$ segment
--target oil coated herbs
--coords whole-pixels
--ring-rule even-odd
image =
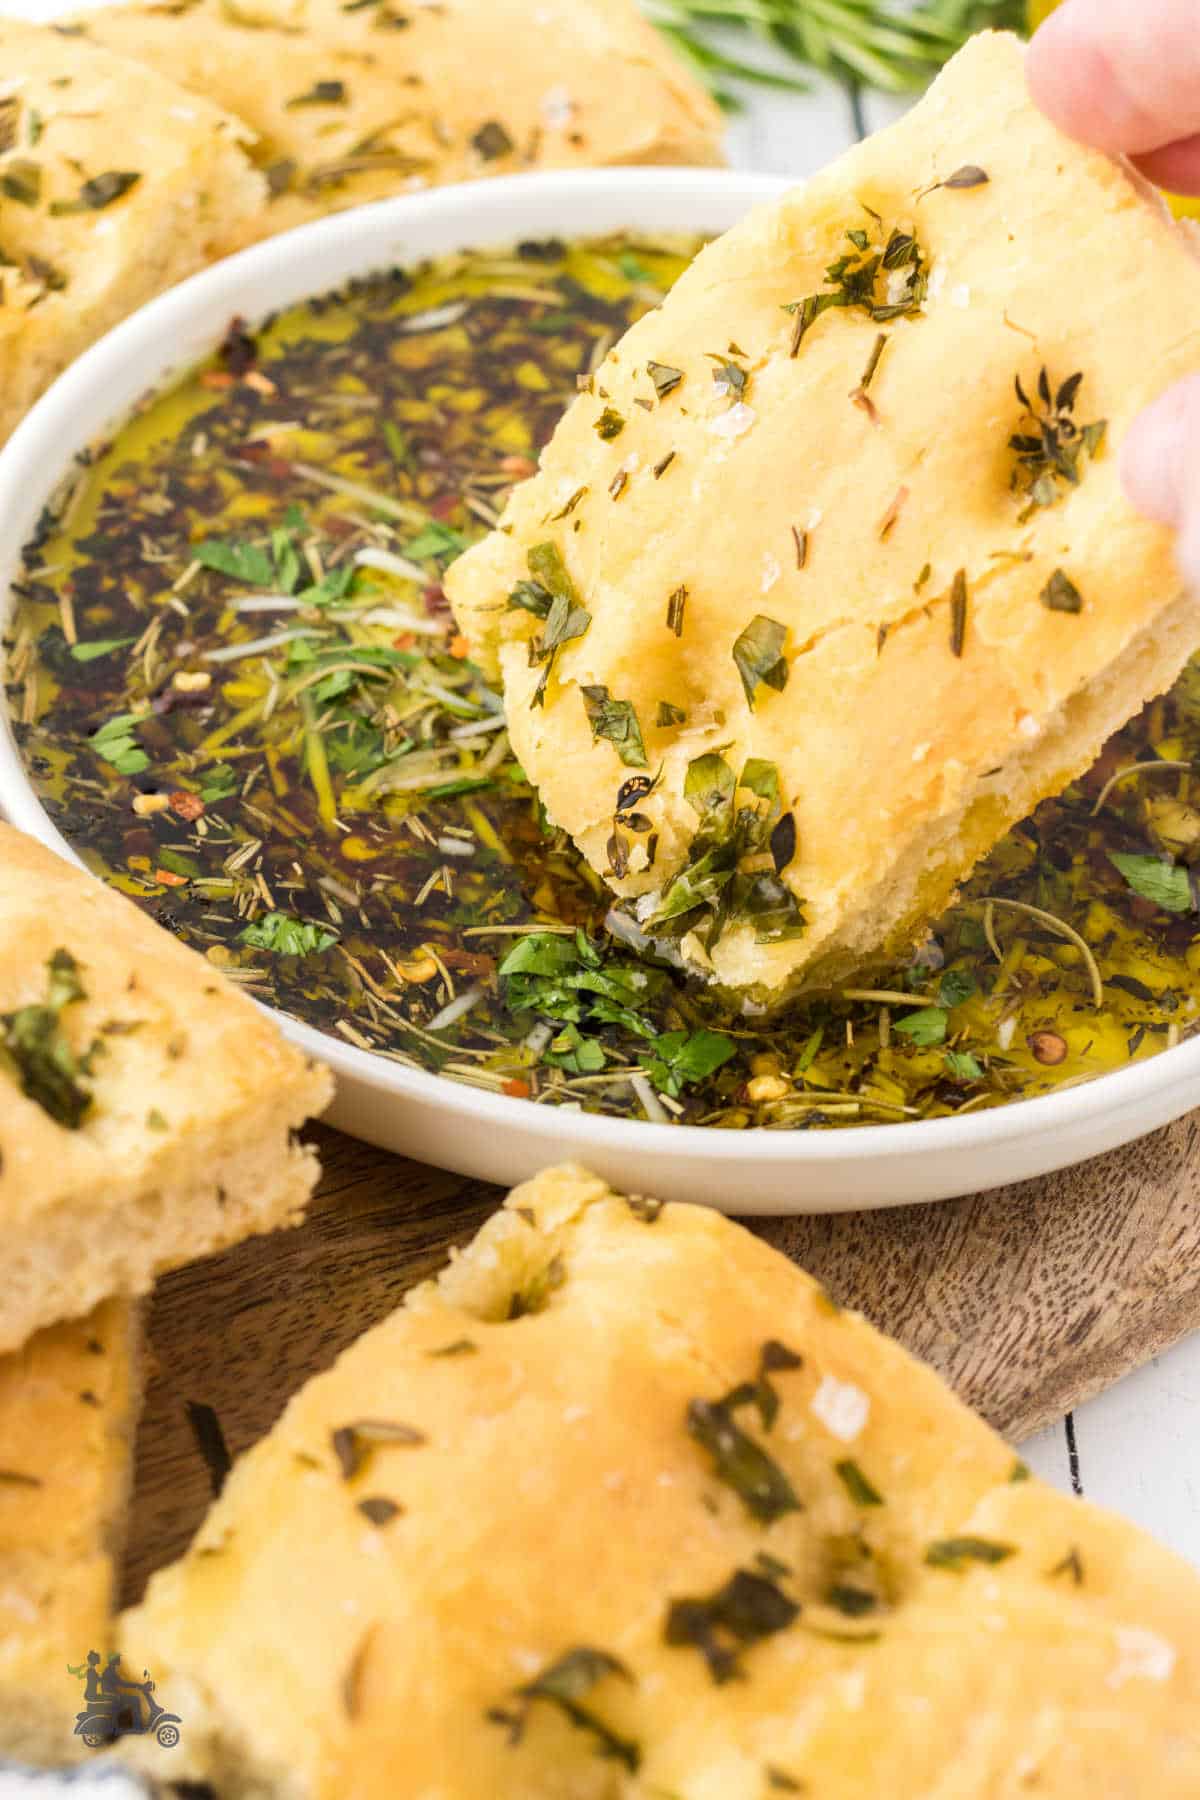
[[[735,925],[766,941],[804,929],[805,904],[789,890],[801,832],[773,765],[720,750],[692,759],[684,794],[698,831],[684,866],[663,866],[658,895],[619,905],[540,806],[507,742],[501,698],[457,637],[440,584],[447,563],[497,516],[509,484],[526,476],[599,348],[624,332],[683,265],[687,248],[606,242],[525,244],[514,252],[373,278],[256,327],[237,323],[217,354],[84,468],[64,519],[45,518],[17,586],[6,664],[9,706],[27,769],[56,824],[107,879],[253,995],[359,1047],[508,1098],[726,1129],[817,1130],[958,1114],[1089,1077],[1181,1040],[1198,1016],[1190,956],[1200,915],[1200,680],[1192,673],[1111,744],[1103,770],[1042,807],[997,847],[923,946],[863,988],[841,988],[770,1017],[732,1012],[716,989],[684,978],[680,942],[693,962]],[[687,728],[690,705],[667,685],[646,702],[589,682],[576,721],[614,761],[613,865],[657,868],[652,731]],[[609,498],[579,489],[550,521],[508,603],[526,614],[543,695],[586,641],[591,609],[570,576],[573,529]],[[50,1011],[8,1023],[7,1075],[28,1078],[64,1118],[86,1117],[91,1051],[75,1036],[72,1004],[56,991]],[[715,342],[706,372],[656,364],[642,379],[650,406],[688,406],[689,383],[735,398],[745,355]],[[775,705],[787,649],[765,613],[740,652],[756,710]],[[1047,378],[1024,389],[1063,449],[1063,418],[1090,420],[1086,386]],[[1089,601],[1064,566],[1041,599],[1073,631]],[[652,629],[689,636],[686,586],[662,591]],[[970,594],[959,618],[948,604],[947,639],[974,653]],[[812,561],[807,535],[797,527],[796,566]]]

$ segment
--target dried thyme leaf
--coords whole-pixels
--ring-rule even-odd
[[[404,1510],[398,1503],[386,1497],[370,1497],[357,1502],[357,1510],[363,1514],[373,1526],[380,1527],[386,1525]]]
[[[682,637],[685,611],[689,592],[687,586],[681,585],[669,597],[667,613],[667,627],[678,638]]]
[[[676,457],[676,452],[671,450],[653,466],[652,472],[655,480],[661,479]]]
[[[483,124],[473,135],[471,139],[472,146],[485,161],[495,160],[510,154],[515,150],[515,144],[509,133],[499,121],[491,120]]]
[[[83,182],[74,201],[53,201],[49,209],[52,215],[58,216],[103,210],[129,192],[141,179],[141,173],[130,171],[109,171]]]
[[[594,741],[605,739],[613,744],[622,762],[631,767],[646,768],[647,760],[640,725],[632,702],[612,698],[607,687],[602,685],[583,685],[580,690]]]
[[[884,1505],[883,1497],[863,1473],[857,1463],[850,1459],[846,1459],[835,1464],[835,1471],[853,1501],[860,1507],[870,1507]]]
[[[1068,487],[1077,486],[1082,478],[1081,463],[1085,457],[1095,460],[1104,442],[1108,422],[1099,420],[1080,428],[1073,415],[1084,377],[1082,372],[1075,373],[1055,388],[1044,365],[1038,377],[1036,402],[1029,396],[1019,375],[1014,380],[1015,394],[1034,430],[1020,430],[1010,437],[1009,446],[1017,455],[1010,486],[1026,503],[1018,519],[1023,524],[1039,509],[1055,505]]]
[[[775,1765],[766,1765],[764,1771],[768,1788],[775,1791],[803,1794],[805,1785]]]
[[[1056,569],[1039,596],[1042,602],[1049,610],[1079,615],[1083,609],[1083,599],[1078,589],[1062,569]]]
[[[990,177],[984,169],[976,165],[964,165],[944,180],[934,182],[917,197],[923,199],[934,192],[942,190],[970,190],[989,184]]]
[[[582,1702],[601,1682],[614,1676],[633,1686],[634,1678],[627,1666],[610,1653],[588,1646],[579,1646],[564,1653],[530,1682],[514,1690],[514,1698],[523,1704],[513,1711],[493,1707],[487,1715],[489,1721],[507,1727],[511,1744],[520,1743],[532,1705],[540,1701],[554,1705],[574,1727],[595,1737],[597,1756],[619,1762],[636,1775],[641,1763],[641,1750],[636,1742],[621,1737]]]
[[[232,1460],[218,1416],[215,1410],[208,1404],[188,1401],[185,1408],[186,1416],[199,1452],[208,1470],[213,1498],[219,1497],[232,1466]]]
[[[530,643],[530,664],[545,664],[544,670],[531,701],[535,707],[543,704],[546,685],[558,651],[563,644],[582,637],[590,627],[591,615],[579,602],[577,591],[557,546],[550,541],[531,548],[527,555],[527,564],[535,585],[551,596],[551,603],[545,615],[545,630]],[[509,604],[527,604],[531,585],[522,583],[510,598]],[[518,600],[523,591],[526,597]]]
[[[961,659],[964,653],[966,637],[968,597],[966,571],[960,569],[955,575],[951,595],[950,610],[951,626],[950,645],[953,656]]]
[[[961,1573],[970,1561],[995,1566],[1016,1553],[1016,1547],[1005,1543],[968,1535],[934,1542],[927,1547],[924,1560],[928,1566]]]
[[[63,1014],[68,1007],[87,999],[76,960],[67,949],[59,947],[49,959],[46,997],[43,1002],[31,1004],[0,1016],[0,1053],[18,1078],[22,1091],[57,1123],[72,1131],[80,1128],[93,1106],[93,1097],[80,1079],[90,1073],[90,1061],[94,1050],[79,1058],[63,1032]]]
[[[727,396],[732,405],[744,400],[749,381],[749,373],[737,363],[717,353],[709,353],[710,359],[715,361],[717,365],[713,372],[713,381],[718,395]]]
[[[656,715],[656,726],[665,729],[678,724],[686,723],[687,715],[685,710],[666,700],[659,700]]]
[[[571,516],[589,491],[585,484],[574,491],[563,506],[556,512],[550,515],[547,522],[560,522]]]
[[[446,1358],[478,1353],[478,1345],[473,1341],[464,1337],[431,1350],[425,1353],[432,1358]]]
[[[741,1650],[785,1630],[799,1617],[800,1608],[770,1576],[739,1568],[725,1585],[708,1596],[678,1599],[669,1603],[664,1632],[665,1642],[674,1647],[691,1647],[701,1651],[715,1684],[723,1684],[742,1675]]]
[[[657,396],[660,401],[676,390],[684,380],[684,372],[669,365],[652,360],[646,364],[646,371],[653,383]]]
[[[623,416],[610,406],[604,409],[594,423],[594,428],[602,440],[610,441],[619,436],[624,429],[626,422]]]
[[[8,1486],[35,1489],[40,1489],[44,1484],[41,1478],[16,1470],[0,1468],[0,1486]]]
[[[348,103],[348,94],[344,82],[339,79],[318,79],[307,91],[290,99],[285,103],[288,110],[311,106],[328,105],[343,105]]]
[[[787,684],[790,669],[782,652],[788,629],[778,621],[761,614],[755,616],[734,641],[732,655],[742,681],[748,703],[753,711],[758,687],[764,685],[776,692],[782,692]]]
[[[512,1295],[506,1319],[512,1321],[541,1312],[548,1306],[551,1294],[561,1288],[566,1278],[565,1263],[560,1255],[555,1255],[540,1272],[529,1281],[525,1288]]]
[[[36,207],[40,202],[42,190],[42,170],[38,163],[22,158],[16,158],[6,163],[0,173],[0,194],[17,203],[30,208]]]
[[[796,555],[796,566],[798,570],[803,570],[807,564],[809,541],[809,533],[793,525],[792,532]]]
[[[836,1583],[827,1590],[824,1598],[827,1605],[849,1618],[860,1618],[878,1609],[879,1599],[874,1593],[847,1583]]]
[[[1064,1558],[1047,1572],[1052,1579],[1069,1573],[1075,1587],[1083,1587],[1085,1580],[1085,1572],[1081,1555],[1077,1546],[1072,1546]]]
[[[0,156],[13,148],[17,141],[20,112],[20,104],[16,96],[11,94],[0,96]],[[37,141],[31,137],[31,142]]]
[[[331,1444],[340,1468],[342,1479],[348,1482],[358,1474],[376,1446],[389,1445],[415,1447],[424,1445],[429,1441],[423,1432],[409,1425],[392,1421],[365,1419],[335,1428],[331,1434]]]

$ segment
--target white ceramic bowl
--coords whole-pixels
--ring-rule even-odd
[[[332,1066],[339,1080],[332,1122],[369,1142],[470,1175],[509,1184],[556,1160],[577,1157],[623,1188],[709,1203],[740,1214],[838,1211],[944,1198],[1065,1167],[1147,1133],[1200,1104],[1200,1039],[1084,1086],[962,1118],[807,1133],[731,1133],[581,1115],[486,1093],[392,1063],[281,1016],[280,1025],[291,1039]],[[655,169],[524,176],[447,189],[351,211],[272,240],[191,279],[124,322],[61,376],[0,454],[0,596],[5,596],[40,512],[76,452],[122,419],[143,394],[213,350],[233,314],[254,319],[373,270],[474,246],[492,246],[543,235],[722,230],[784,185],[773,178],[715,172]],[[0,806],[11,821],[66,856],[73,856],[29,787],[6,720],[0,740]]]

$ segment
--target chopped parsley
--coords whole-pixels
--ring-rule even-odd
[[[583,685],[580,690],[594,740],[604,739],[612,743],[623,763],[630,767],[646,768],[647,761],[643,739],[635,708],[630,701],[611,698],[606,685]]]
[[[786,688],[790,669],[782,651],[788,631],[784,625],[768,616],[760,614],[755,616],[734,641],[732,655],[740,676],[749,706],[754,710],[758,686],[763,685],[780,693]]]
[[[239,941],[254,948],[267,950],[281,955],[304,956],[320,953],[330,948],[338,941],[336,933],[326,927],[304,922],[288,914],[272,911],[249,924],[241,932]]]
[[[623,1738],[604,1723],[584,1701],[594,1688],[612,1677],[633,1685],[634,1677],[624,1663],[607,1652],[587,1646],[570,1649],[529,1682],[514,1690],[514,1698],[522,1704],[513,1709],[494,1707],[486,1714],[490,1722],[507,1727],[510,1744],[518,1744],[523,1736],[530,1711],[537,1702],[546,1702],[557,1708],[573,1726],[595,1738],[597,1756],[623,1764],[634,1775],[641,1765],[641,1751],[636,1742]]]
[[[93,1098],[81,1079],[89,1075],[97,1044],[81,1057],[73,1050],[63,1028],[66,1009],[86,999],[76,960],[67,949],[56,948],[47,965],[48,977],[45,999],[0,1016],[0,1057],[17,1077],[23,1092],[56,1122],[70,1130],[79,1130],[92,1107]]]
[[[740,1569],[720,1588],[706,1596],[670,1601],[664,1632],[666,1642],[673,1647],[691,1647],[701,1651],[715,1684],[721,1685],[742,1675],[741,1650],[785,1630],[799,1617],[800,1605],[785,1594],[778,1581],[766,1574]]]

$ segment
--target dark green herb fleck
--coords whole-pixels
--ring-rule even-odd
[[[760,613],[747,625],[734,642],[732,653],[750,708],[754,710],[756,693],[760,684],[780,693],[786,688],[790,668],[782,651],[788,631],[780,622]]]
[[[69,1130],[79,1130],[94,1103],[90,1091],[82,1085],[81,1077],[88,1076],[95,1046],[81,1057],[72,1048],[63,1030],[65,1009],[86,999],[76,960],[68,950],[60,947],[49,957],[46,999],[0,1016],[2,1056],[18,1079],[23,1092],[54,1120]]]
[[[1057,568],[1043,589],[1040,596],[1043,604],[1051,610],[1079,615],[1083,609],[1083,600],[1079,591],[1063,570]]]
[[[739,1568],[725,1585],[706,1597],[676,1599],[669,1604],[664,1635],[669,1646],[697,1648],[704,1657],[714,1682],[719,1685],[742,1676],[741,1649],[785,1630],[799,1617],[800,1607],[770,1577]]]
[[[855,1461],[847,1459],[835,1464],[835,1471],[851,1498],[858,1506],[865,1507],[882,1506],[884,1502],[883,1497],[863,1473]]]
[[[339,1465],[342,1479],[348,1482],[358,1474],[376,1447],[387,1445],[411,1447],[422,1446],[428,1441],[423,1432],[409,1425],[385,1420],[364,1419],[334,1429],[331,1435],[331,1444]]]
[[[974,1536],[964,1536],[933,1542],[926,1550],[924,1561],[928,1566],[960,1573],[972,1561],[990,1565],[1000,1564],[1016,1553],[1015,1546]]]

